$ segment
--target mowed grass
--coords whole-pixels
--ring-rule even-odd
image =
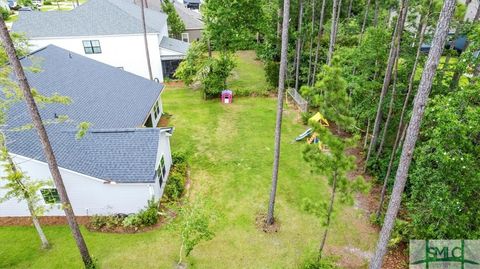
[[[262,62],[256,59],[256,55],[254,51],[238,51],[235,55],[236,66],[232,73],[232,74],[228,81],[228,87],[234,91],[239,90],[243,92],[248,92],[256,94],[261,94],[265,93],[269,90],[269,86],[265,80],[265,73]]]
[[[293,143],[294,138],[306,129],[298,121],[298,114],[290,109],[286,109],[282,133],[283,137],[276,208],[276,215],[281,227],[277,233],[267,234],[257,229],[255,222],[257,214],[266,212],[270,190],[273,155],[273,140],[275,116],[275,98],[236,98],[232,105],[223,105],[217,100],[204,101],[200,92],[182,88],[169,88],[163,94],[164,111],[173,114],[170,124],[176,127],[171,142],[172,151],[180,150],[191,152],[191,200],[200,198],[208,202],[215,237],[210,241],[200,243],[186,260],[192,268],[297,268],[308,254],[317,249],[323,232],[322,220],[302,210],[302,200],[308,198],[314,201],[328,201],[330,190],[324,178],[310,173],[310,167],[302,158],[303,143]],[[92,254],[101,268],[172,268],[178,257],[180,237],[176,219],[171,224],[150,232],[135,234],[112,234],[94,233],[82,230]],[[54,247],[46,252],[39,249],[40,244],[33,227],[0,227],[0,268],[81,268],[81,260],[73,242],[70,232],[66,226],[44,227],[47,235]],[[368,251],[372,251],[376,238],[375,231],[371,229],[362,211],[349,206],[338,206],[327,242],[327,253],[338,255],[343,254],[343,258],[349,260],[359,259],[344,249],[348,247]],[[367,262],[360,259],[356,265],[361,266]]]

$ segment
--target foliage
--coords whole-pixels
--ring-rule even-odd
[[[302,269],[335,269],[340,267],[336,266],[335,262],[332,258],[328,258],[319,260],[315,257],[312,256],[312,257],[304,261],[299,268]]]
[[[222,90],[227,89],[227,79],[230,75],[232,71],[235,66],[235,62],[233,58],[233,54],[227,52],[223,53],[222,51],[218,57],[214,57],[210,58],[206,61],[204,66],[200,69],[198,74],[199,80],[202,84],[204,88],[204,91],[207,97],[216,97],[220,94]]]
[[[5,8],[1,7],[0,8],[0,13],[3,19],[4,20],[8,20],[11,14],[9,10]]]
[[[123,222],[125,218],[124,216],[120,215],[95,215],[90,218],[90,224],[92,228],[96,230],[100,230],[104,228],[109,229],[115,228],[118,227],[123,226]]]
[[[279,68],[280,66],[278,62],[272,61],[266,61],[265,64],[265,70],[266,80],[268,83],[270,87],[274,88],[278,87],[279,75]]]
[[[309,87],[305,86],[300,89],[303,96],[310,100],[311,106],[318,108],[321,113],[330,121],[334,122],[339,126],[343,128],[351,128],[354,123],[354,119],[350,115],[349,105],[351,101],[346,91],[346,82],[341,76],[341,69],[334,67],[330,67],[325,65],[321,74],[318,75],[319,79],[313,87]]]
[[[210,240],[214,237],[214,233],[211,229],[210,224],[211,217],[208,213],[204,205],[201,201],[197,201],[193,204],[185,205],[180,212],[182,218],[181,227],[181,236],[182,240],[180,254],[180,264],[182,257],[182,251],[184,251],[187,258],[193,250],[195,246],[199,244],[202,241],[206,241]]]
[[[173,3],[169,0],[164,0],[166,1],[161,1],[161,8],[163,12],[167,14],[167,22],[170,32],[170,36],[178,39],[185,30],[185,25],[183,21],[182,21],[175,8]]]
[[[201,6],[201,10],[205,27],[203,34],[206,39],[210,41],[214,49],[224,52],[228,51],[232,52],[238,49],[244,49],[249,47],[253,43],[254,37],[258,29],[258,21],[262,16],[260,2],[257,0],[229,1],[231,0],[205,0]]]
[[[414,238],[439,238],[443,239],[466,238],[476,239],[480,238],[480,220],[478,216],[480,212],[480,205],[478,201],[478,188],[480,184],[480,131],[480,102],[478,88],[480,84],[476,82],[459,88],[455,91],[444,96],[438,95],[432,100],[426,111],[424,125],[421,134],[421,143],[417,146],[414,156],[414,165],[410,175],[410,198],[408,202],[409,214],[412,220]]]
[[[207,59],[205,54],[206,48],[204,43],[195,41],[190,44],[189,49],[185,58],[180,64],[177,69],[174,76],[180,79],[188,86],[197,81],[197,74],[203,67]]]
[[[165,187],[164,192],[162,199],[164,199],[169,202],[175,201],[181,197],[184,193],[187,174],[188,158],[186,152],[172,152],[172,166],[170,170],[169,176]]]
[[[124,227],[131,227],[138,228],[142,227],[151,226],[157,223],[159,214],[158,209],[158,202],[153,199],[152,199],[148,201],[148,204],[145,209],[140,210],[137,214],[130,215],[123,220],[122,223]]]
[[[4,133],[0,134],[0,161],[4,162],[2,164],[5,176],[0,179],[5,181],[2,189],[5,189],[3,196],[0,196],[0,203],[4,202],[11,199],[15,199],[19,201],[25,200],[31,205],[33,210],[32,214],[36,216],[41,216],[47,209],[42,202],[42,199],[39,194],[41,189],[49,186],[48,182],[40,180],[33,180],[23,172],[20,169],[12,160],[7,148]]]

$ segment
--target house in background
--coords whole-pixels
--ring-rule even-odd
[[[28,12],[20,12],[19,19],[12,25],[12,31],[26,34],[34,49],[43,47],[52,44],[73,52],[84,55],[93,59],[138,75],[143,77],[149,78],[141,15],[141,8],[129,0],[89,0],[84,4],[70,11]],[[164,80],[162,61],[172,57],[184,58],[185,54],[179,55],[178,50],[186,51],[182,48],[189,45],[185,43],[181,49],[176,49],[174,54],[168,54],[171,50],[162,48],[162,44],[179,44],[168,37],[167,15],[162,12],[146,9],[145,13],[147,32],[148,47],[153,76],[154,79],[160,82]]]
[[[185,7],[189,9],[198,10],[200,9],[201,1],[199,0],[183,0],[183,3]]]
[[[21,60],[23,66],[28,67],[41,58],[41,72],[33,73],[27,71],[27,77],[32,87],[37,89],[43,94],[49,96],[55,93],[70,97],[72,104],[50,104],[40,109],[42,119],[47,120],[67,115],[70,119],[63,123],[47,125],[47,129],[74,212],[78,216],[87,216],[97,214],[135,213],[146,206],[150,198],[161,199],[172,161],[169,138],[173,133],[173,128],[144,128],[148,125],[156,126],[162,112],[161,96],[163,85],[49,44]],[[15,163],[31,178],[37,180],[51,180],[51,175],[35,130],[18,131],[8,131],[31,122],[25,103],[21,102],[13,105],[8,112],[7,129],[7,146]],[[64,216],[57,191],[54,185],[41,189],[39,194],[43,197],[43,203],[53,207],[45,216]],[[0,204],[0,217],[30,216],[26,203],[12,199]],[[89,122],[91,127],[83,138],[76,139],[76,126],[83,121]],[[0,180],[0,197],[5,190],[1,188],[5,181]],[[4,176],[2,168],[0,176]]]
[[[175,1],[174,6],[179,16],[185,24],[185,31],[182,35],[182,41],[187,42],[191,42],[200,40],[204,26],[204,22],[203,24],[201,13],[193,11],[187,8],[183,5]]]
[[[181,34],[182,41],[189,43],[200,40],[204,26],[200,12],[189,9],[185,5],[174,0],[165,0],[167,1],[171,1],[174,5],[176,11],[180,18],[183,22],[185,26],[185,32]],[[148,8],[157,11],[161,11],[161,6],[159,0],[145,0]],[[135,0],[135,4],[140,5],[140,0]]]

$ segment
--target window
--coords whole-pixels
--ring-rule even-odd
[[[160,107],[158,101],[158,99],[153,108],[153,110],[155,119],[157,119],[160,115]]]
[[[60,198],[57,189],[53,188],[48,188],[50,189],[42,189],[40,190],[44,200],[46,204],[51,204],[60,203]]]
[[[159,183],[160,187],[161,187],[165,178],[166,174],[166,170],[164,156],[162,155],[159,165],[156,171],[156,175],[159,179]]]
[[[85,54],[98,54],[102,53],[99,40],[84,40],[83,43]]]
[[[181,35],[182,41],[187,42],[188,44],[189,40],[189,33],[182,33]]]

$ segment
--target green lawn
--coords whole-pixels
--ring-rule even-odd
[[[264,93],[269,90],[269,86],[265,80],[265,74],[262,63],[258,60],[256,60],[255,52],[251,51],[240,51],[236,53],[236,68],[233,70],[232,75],[228,81],[228,87],[233,90],[237,90],[246,91],[253,93],[260,94]]]
[[[214,239],[200,244],[187,260],[193,268],[296,268],[308,253],[317,249],[323,230],[319,219],[301,210],[302,199],[307,197],[315,201],[328,201],[329,189],[324,179],[311,174],[308,166],[302,159],[302,144],[292,142],[296,136],[306,129],[297,122],[298,114],[287,108],[284,119],[282,149],[276,211],[280,224],[280,232],[266,235],[255,227],[256,214],[266,211],[270,188],[273,153],[273,141],[275,114],[275,98],[236,98],[232,105],[223,105],[217,100],[203,101],[200,92],[181,88],[169,88],[163,94],[164,110],[173,115],[171,123],[176,128],[171,142],[172,150],[187,150],[192,152],[191,164],[192,192],[193,197],[202,197],[212,206]],[[93,233],[83,230],[87,243],[101,268],[171,268],[177,258],[180,240],[178,231],[173,224],[153,231],[137,234],[111,234]],[[40,244],[32,227],[0,227],[0,268],[81,268],[81,262],[67,226],[45,227],[47,236],[53,243],[53,249],[46,251],[39,250]],[[338,207],[327,243],[327,252],[340,255],[339,260],[345,266],[362,267],[365,261],[346,251],[347,247],[371,252],[376,241],[376,233],[360,210],[345,206]],[[245,85],[260,85],[265,82],[248,83],[244,81]]]

